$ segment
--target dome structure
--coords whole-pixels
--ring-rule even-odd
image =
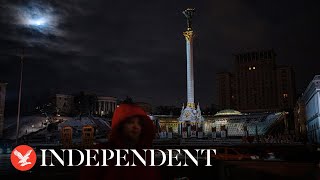
[[[214,116],[223,116],[238,115],[244,115],[240,112],[232,109],[224,109],[226,110],[222,110],[216,113]]]

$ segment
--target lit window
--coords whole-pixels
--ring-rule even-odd
[[[283,95],[284,98],[287,98],[288,96],[287,92],[286,94],[285,92]]]

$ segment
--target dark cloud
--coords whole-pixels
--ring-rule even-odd
[[[215,98],[215,72],[232,69],[233,58],[232,53],[249,49],[263,49],[274,48],[278,55],[277,63],[291,65],[296,69],[297,85],[298,90],[302,91],[313,76],[319,72],[317,57],[319,46],[319,13],[316,2],[287,1],[276,1],[254,2],[233,0],[229,1],[157,1],[89,0],[58,0],[54,1],[36,0],[31,1],[17,0],[1,0],[0,8],[0,80],[8,82],[8,89],[11,99],[17,98],[17,90],[19,78],[19,60],[16,50],[24,46],[26,55],[24,83],[24,96],[35,95],[49,89],[56,89],[68,93],[77,92],[81,90],[93,91],[100,94],[121,97],[128,95],[140,100],[148,101],[156,105],[163,104],[182,104],[186,99],[185,41],[182,33],[185,29],[186,23],[181,11],[188,7],[195,7],[197,11],[194,20],[194,28],[197,34],[194,45],[195,65],[195,92],[196,100],[205,105],[216,103]],[[35,28],[22,23],[21,19],[30,18],[30,16],[45,16],[49,21],[46,26]]]

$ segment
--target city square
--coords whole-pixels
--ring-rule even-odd
[[[4,1],[0,6],[5,12],[1,19],[0,40],[0,176],[22,178],[55,178],[79,179],[84,171],[82,167],[64,167],[61,163],[64,156],[41,154],[43,149],[65,153],[60,149],[100,149],[111,143],[115,147],[136,147],[129,143],[120,144],[113,134],[125,128],[125,120],[138,117],[137,125],[145,131],[139,136],[140,140],[151,141],[151,144],[142,144],[159,151],[152,159],[161,164],[170,164],[159,168],[161,179],[320,179],[320,85],[319,62],[306,59],[316,58],[317,51],[306,47],[304,43],[292,43],[293,36],[298,40],[306,40],[316,48],[319,44],[312,44],[314,36],[305,29],[294,33],[288,38],[285,33],[278,37],[279,24],[273,22],[272,13],[256,10],[265,8],[265,4],[256,4],[256,9],[245,3],[232,9],[227,3],[198,2],[175,4],[165,10],[166,3],[134,4],[109,4],[105,2],[66,1],[58,2],[32,1],[28,3]],[[34,149],[39,160],[33,169],[21,173],[11,165],[10,156],[18,145],[28,145]],[[57,164],[55,170],[40,166],[48,159]],[[215,149],[215,154],[200,155],[197,149]],[[308,6],[312,11],[304,10],[303,20],[313,16],[314,6]],[[230,10],[236,10],[234,14],[219,10],[218,6]],[[172,159],[185,165],[172,167]],[[291,25],[281,27],[288,32],[293,31]],[[269,21],[259,16],[257,12],[264,12]],[[298,3],[292,3],[295,9],[299,9]],[[204,165],[209,162],[213,162],[211,168]],[[290,22],[288,17],[284,17],[283,22]],[[132,130],[127,133],[135,134],[138,130]],[[286,12],[277,10],[278,16]],[[239,17],[245,24],[238,23]],[[135,6],[142,11],[134,11]],[[269,3],[270,8],[277,7]],[[104,23],[98,21],[100,16]],[[3,17],[10,17],[12,21]]]

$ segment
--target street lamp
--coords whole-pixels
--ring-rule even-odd
[[[24,52],[24,48],[22,54],[20,58],[21,58],[20,63],[21,68],[20,69],[20,75],[19,92],[18,106],[17,119],[16,136],[16,144],[18,144],[19,132],[20,120],[21,102],[22,89],[23,75],[23,70]],[[38,28],[46,23],[46,20],[42,18],[43,19],[29,20],[27,24],[34,27],[34,28]]]
[[[23,70],[23,63],[24,55],[24,51],[23,51],[21,56],[21,60],[20,63],[21,61],[20,77],[19,92],[18,106],[17,119],[16,137],[16,145],[18,145],[19,131],[20,117],[21,101],[22,86]]]

